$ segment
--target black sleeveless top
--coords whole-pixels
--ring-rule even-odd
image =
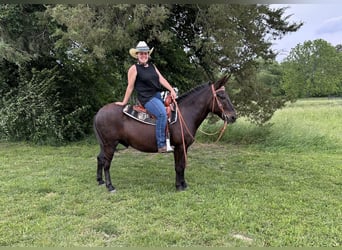
[[[137,91],[138,97],[139,102],[144,106],[156,93],[161,91],[162,87],[159,81],[159,77],[153,64],[151,63],[150,62],[146,68],[144,65],[136,64],[137,74],[135,82],[135,90]]]

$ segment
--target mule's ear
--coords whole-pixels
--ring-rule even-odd
[[[215,89],[218,89],[225,85],[230,77],[232,76],[230,75],[226,75],[224,76],[215,83]]]

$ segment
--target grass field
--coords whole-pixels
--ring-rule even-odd
[[[145,154],[132,149],[118,150],[111,169],[113,183],[118,191],[114,194],[108,193],[104,187],[97,186],[95,176],[98,147],[91,139],[83,142],[61,147],[37,146],[24,143],[0,142],[0,205],[1,209],[0,226],[0,246],[72,247],[77,246],[144,246],[148,247],[195,246],[342,246],[342,99],[305,99],[289,105],[284,109],[277,111],[270,123],[262,127],[257,127],[242,119],[229,126],[220,143],[212,143],[216,138],[197,134],[197,142],[190,148],[186,175],[189,186],[186,192],[175,192],[172,154]],[[204,124],[202,130],[215,131],[222,123],[215,125]]]

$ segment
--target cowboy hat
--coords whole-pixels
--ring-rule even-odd
[[[146,43],[147,42],[141,41],[140,41],[136,47],[137,48],[131,48],[129,51],[129,52],[132,57],[137,59],[137,53],[140,52],[148,52],[150,56],[153,51],[154,48],[150,49]]]

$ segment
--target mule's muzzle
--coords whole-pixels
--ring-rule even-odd
[[[238,116],[234,113],[228,113],[230,114],[226,114],[222,115],[225,117],[223,117],[226,122],[230,123],[234,123],[236,121],[237,117]]]

